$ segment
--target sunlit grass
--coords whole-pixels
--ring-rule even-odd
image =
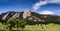
[[[42,28],[40,25],[27,25],[25,29],[23,30],[27,30],[36,31],[60,31],[60,25],[56,24],[52,24],[44,25],[45,24],[41,25],[43,26],[43,30]]]

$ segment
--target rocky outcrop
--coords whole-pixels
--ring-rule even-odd
[[[9,14],[8,12],[7,14],[3,16],[2,20],[5,20]]]
[[[30,16],[32,15],[30,13],[32,12],[28,9],[27,8],[24,12],[22,17],[24,18],[22,19],[25,19]]]
[[[15,19],[15,18],[26,19],[26,18],[31,16],[31,11],[29,9],[26,9],[23,13],[22,12],[7,12],[7,13],[4,13],[3,17],[2,17],[2,20],[5,20],[6,18],[8,19],[8,18],[14,18]],[[2,15],[1,16],[2,16]]]
[[[20,13],[15,13],[12,17],[13,19],[14,17],[14,19],[19,17],[20,15]]]

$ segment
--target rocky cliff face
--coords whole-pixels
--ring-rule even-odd
[[[20,15],[20,13],[15,13],[12,17],[13,19],[14,17],[14,19],[19,17]]]
[[[3,19],[4,21],[9,14],[8,12],[7,14],[2,17],[2,21]]]
[[[30,13],[32,12],[28,9],[27,8],[24,12],[22,17],[24,18],[22,19],[25,19],[30,16],[32,15]]]
[[[26,18],[31,16],[31,11],[28,9],[27,9],[23,12],[10,12],[2,13],[0,17],[0,19],[1,17],[3,21],[4,20],[9,18],[13,18],[16,19],[14,18],[26,19]]]

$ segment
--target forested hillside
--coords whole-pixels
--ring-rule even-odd
[[[30,12],[30,16],[26,16],[26,17],[27,18],[23,19],[23,16],[24,12],[17,12],[11,11],[4,13],[0,14],[0,22],[4,23],[5,22],[10,18],[20,18],[18,19],[25,20],[27,22],[27,24],[40,24],[41,23],[46,24],[53,23],[60,24],[60,16],[56,15],[46,15],[40,14],[33,12],[29,11],[28,9],[29,12],[28,13]],[[26,13],[26,15],[27,15],[27,14]],[[25,16],[25,15],[24,14],[24,16]]]

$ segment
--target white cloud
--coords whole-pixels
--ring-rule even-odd
[[[49,0],[49,3],[59,3],[60,5],[60,0]]]
[[[37,3],[33,5],[33,9],[35,10],[42,6],[43,5],[47,4],[47,2],[45,1],[39,1],[41,2],[37,2]]]
[[[51,14],[49,15],[54,15],[54,12],[47,10],[43,10],[45,11],[41,11],[40,14],[45,14],[46,15]]]
[[[35,10],[39,9],[42,5],[45,5],[49,3],[56,3],[60,4],[60,0],[43,0],[45,1],[40,1],[36,3],[33,5],[33,9]]]

